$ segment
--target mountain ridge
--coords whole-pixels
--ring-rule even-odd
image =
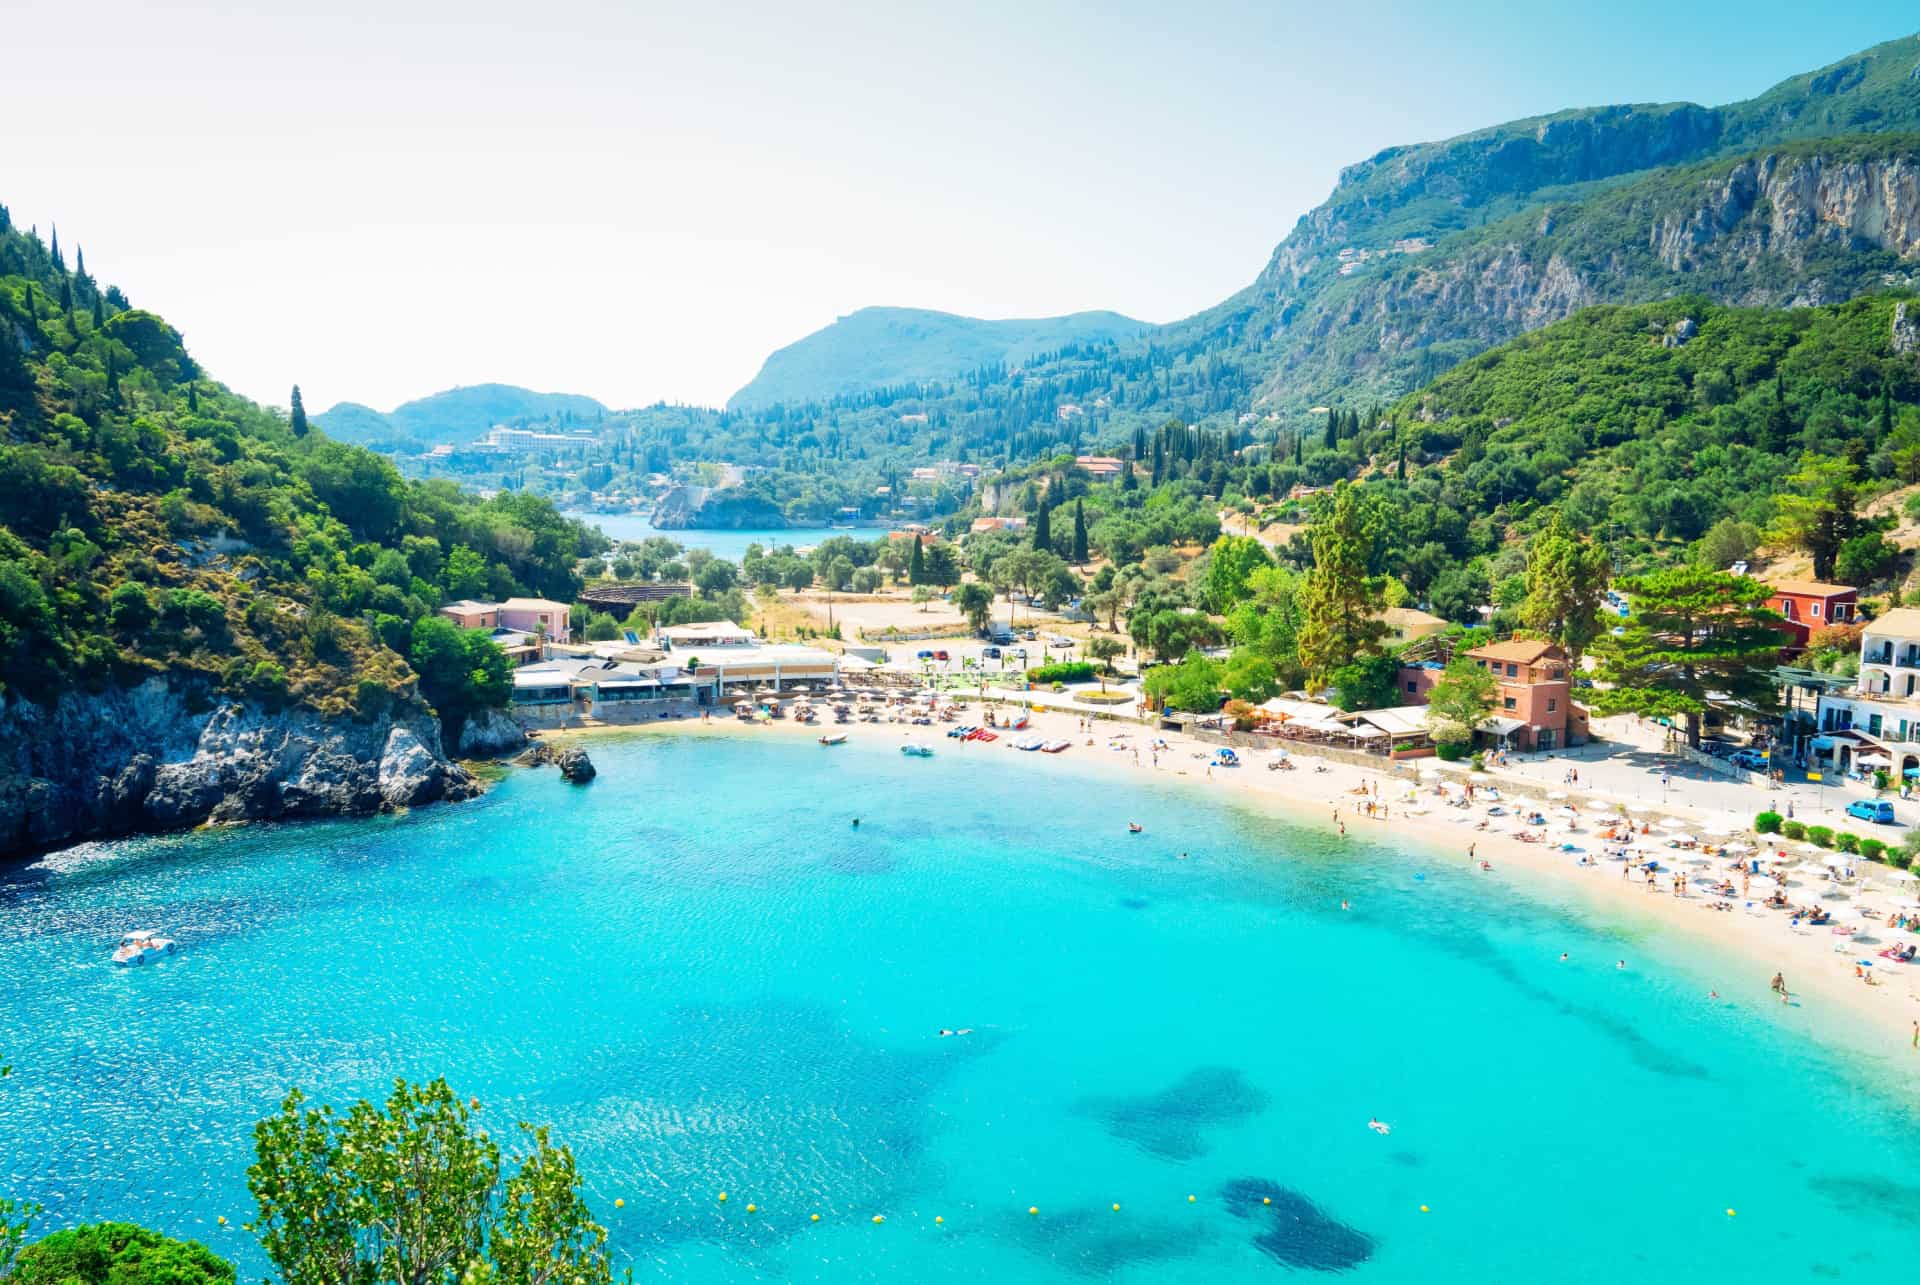
[[[579,394],[540,392],[515,385],[492,382],[455,387],[402,403],[385,414],[361,403],[343,401],[314,417],[314,423],[342,440],[386,450],[417,448],[412,454],[436,445],[471,441],[499,423],[517,426],[538,422],[598,422],[610,409],[595,399]]]
[[[754,379],[730,396],[725,408],[730,411],[748,411],[779,403],[824,401],[892,385],[925,383],[957,378],[984,366],[1017,363],[1040,352],[1075,344],[1131,338],[1152,329],[1150,325],[1111,311],[1084,311],[1046,318],[983,319],[929,309],[889,306],[862,307],[768,355]]]

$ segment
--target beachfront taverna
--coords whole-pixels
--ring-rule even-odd
[[[514,671],[513,715],[538,722],[560,722],[583,717],[604,721],[635,721],[685,715],[768,689],[778,694],[800,683],[812,687],[837,681],[840,657],[823,649],[796,644],[768,643],[737,623],[723,621],[661,628],[648,640],[630,631],[624,639],[580,645],[549,646],[550,659]]]

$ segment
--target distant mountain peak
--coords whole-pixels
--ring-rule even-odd
[[[1049,318],[987,320],[927,309],[869,305],[769,355],[756,377],[727,401],[729,410],[753,409],[779,403],[815,402],[901,384],[951,380],[986,365],[1018,362],[1033,355],[1076,344],[1126,340],[1152,328],[1147,324],[1110,311],[1090,311]]]

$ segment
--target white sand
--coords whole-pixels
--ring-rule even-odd
[[[1581,819],[1582,833],[1549,836],[1581,845],[1598,864],[1580,867],[1575,855],[1474,825],[1485,815],[1485,799],[1469,810],[1446,807],[1427,782],[1416,804],[1426,815],[1409,812],[1406,791],[1416,787],[1415,765],[1381,762],[1378,770],[1315,758],[1310,747],[1286,746],[1298,765],[1293,771],[1269,771],[1267,751],[1243,752],[1247,766],[1209,771],[1197,754],[1211,753],[1212,745],[1129,722],[1096,722],[1085,732],[1071,713],[1034,712],[1032,734],[1073,740],[1073,749],[1058,755],[1014,752],[1001,757],[1027,770],[1113,777],[1135,783],[1144,778],[1220,791],[1224,800],[1285,813],[1292,822],[1335,829],[1335,808],[1352,838],[1362,841],[1416,840],[1432,860],[1466,862],[1469,843],[1492,869],[1486,873],[1491,911],[1512,889],[1554,892],[1572,897],[1603,921],[1632,932],[1658,932],[1717,968],[1723,978],[1708,983],[1723,999],[1766,1011],[1770,1019],[1881,1058],[1913,1056],[1914,1023],[1920,1019],[1920,968],[1879,960],[1878,950],[1916,937],[1883,926],[1889,907],[1886,869],[1858,860],[1872,891],[1829,903],[1836,924],[1854,924],[1881,944],[1837,950],[1844,939],[1824,927],[1790,931],[1787,912],[1746,913],[1713,911],[1708,893],[1673,897],[1667,878],[1651,893],[1638,873],[1623,880],[1620,862],[1605,860],[1596,822]],[[1010,748],[1010,735],[989,743],[959,743],[945,739],[946,725],[744,723],[718,716],[711,721],[685,720],[547,731],[550,740],[611,733],[806,735],[845,731],[851,740],[930,743],[941,753],[991,754]],[[1445,779],[1500,786],[1505,799],[1542,798],[1543,790],[1451,771]],[[1635,849],[1662,862],[1688,855],[1666,847],[1657,829]],[[1376,784],[1389,819],[1368,818],[1362,811],[1361,784]],[[1783,1006],[1769,991],[1769,981],[1783,972],[1797,1003]],[[1707,867],[1682,866],[1691,879],[1719,878],[1728,858]],[[1677,803],[1645,818],[1676,816],[1695,823],[1707,819]],[[1139,759],[1106,748],[1111,736],[1128,736],[1139,749]],[[1855,960],[1874,959],[1872,987],[1855,977]],[[1869,925],[1853,908],[1862,903],[1878,908],[1881,917]],[[1168,742],[1155,767],[1147,747],[1156,736]],[[1809,888],[1789,888],[1789,896],[1802,905],[1813,901]],[[1771,880],[1754,876],[1754,898],[1771,890]]]

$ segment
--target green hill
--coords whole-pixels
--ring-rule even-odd
[[[601,537],[561,517],[544,498],[504,494],[483,502],[444,483],[406,483],[385,458],[291,423],[231,392],[204,374],[173,327],[63,262],[56,248],[12,227],[0,206],[0,693],[49,702],[68,690],[103,690],[156,676],[269,707],[301,706],[327,717],[369,717],[393,704],[420,706],[406,654],[413,625],[449,597],[533,592],[567,599],[576,587],[575,560]]]
[[[754,379],[729,399],[728,410],[750,410],[775,404],[819,401],[894,386],[950,380],[986,366],[1015,366],[1040,353],[1065,347],[1132,339],[1151,327],[1112,312],[1083,312],[1061,317],[1025,320],[986,320],[912,308],[866,307],[770,355]]]
[[[497,425],[520,426],[547,424],[569,428],[599,424],[608,412],[606,406],[583,395],[538,392],[501,383],[456,388],[407,402],[384,415],[358,403],[342,402],[315,418],[316,423],[334,436],[384,451],[417,454],[439,444],[468,442]]]

